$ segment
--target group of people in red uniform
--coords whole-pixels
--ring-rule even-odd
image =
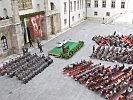
[[[132,95],[133,95],[133,68],[131,67],[125,67],[124,63],[122,66],[117,65],[111,66],[106,66],[101,64],[96,64],[91,61],[87,61],[83,60],[81,62],[69,65],[67,67],[63,68],[63,73],[69,75],[67,76],[71,76],[74,80],[79,82],[80,84],[84,84],[87,88],[98,93],[103,97],[109,100],[130,100]],[[122,98],[122,99],[119,98],[123,97]]]
[[[122,35],[116,34],[118,35],[114,34],[113,35],[109,35],[104,37],[105,36],[99,36],[101,35],[97,36],[95,36],[91,39],[93,40],[99,45],[101,46],[102,45],[114,46],[119,47],[123,47],[128,48],[126,47],[131,48],[133,47],[133,35],[132,34],[126,35]]]

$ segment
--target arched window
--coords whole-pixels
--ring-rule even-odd
[[[1,41],[3,49],[3,50],[7,50],[8,48],[7,40],[5,36],[3,36],[1,37]]]
[[[5,16],[5,17],[8,16],[8,13],[6,8],[3,9]]]
[[[52,10],[56,9],[55,8],[55,6],[53,2],[50,3],[51,9]]]

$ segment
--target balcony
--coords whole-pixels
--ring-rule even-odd
[[[8,26],[12,24],[12,18],[7,19],[1,20],[0,21],[0,27]]]
[[[48,16],[59,13],[59,10],[55,9],[57,10],[49,10],[46,15],[47,16]]]

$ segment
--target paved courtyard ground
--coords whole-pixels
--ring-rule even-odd
[[[63,59],[57,58],[52,57],[54,61],[54,63],[52,64],[41,73],[33,78],[33,79],[26,84],[22,84],[21,82],[14,78],[9,78],[5,76],[0,77],[0,100],[105,100],[97,94],[89,90],[83,85],[81,85],[77,82],[76,82],[68,76],[63,74],[62,75],[62,70],[65,66],[69,64],[74,63],[83,59],[89,60],[90,58],[89,57],[92,52],[92,46],[97,44],[90,39],[95,35],[104,35],[113,34],[114,31],[120,32],[124,34],[133,34],[133,27],[129,26],[119,25],[105,25],[100,23],[85,21],[80,24],[74,27],[66,32],[47,42],[43,40],[43,52],[46,56],[48,52],[48,51],[52,49],[56,46],[56,43],[60,41],[67,40],[76,41],[83,40],[85,43],[84,47],[79,50],[72,58],[67,60]],[[117,63],[108,62],[92,59],[93,62],[98,63],[102,62],[100,63],[107,65],[113,65]],[[39,50],[38,49],[30,48],[31,53],[35,53],[40,54]],[[10,58],[17,56],[15,55],[0,60],[1,64],[7,60],[12,59]],[[127,66],[132,66],[130,65],[124,64]]]

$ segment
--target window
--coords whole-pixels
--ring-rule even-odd
[[[103,0],[102,3],[102,7],[105,8],[106,6],[106,0]]]
[[[82,9],[84,5],[84,1],[82,0]]]
[[[80,10],[82,6],[82,1],[80,0]]]
[[[74,11],[76,11],[76,1],[74,1]]]
[[[98,7],[98,0],[95,0],[94,5],[94,7]]]
[[[55,6],[53,2],[50,3],[51,9],[52,10],[56,9],[55,8]]]
[[[70,10],[72,13],[72,0],[70,3]]]
[[[3,50],[7,50],[8,49],[7,40],[5,36],[2,36],[1,41],[3,49]]]
[[[40,4],[37,4],[37,10],[40,11]]]
[[[64,14],[68,13],[67,12],[66,2],[64,2]]]
[[[125,2],[121,2],[121,8],[125,8]]]
[[[72,21],[74,21],[74,15],[72,18]]]
[[[78,18],[80,18],[80,14],[78,14]]]
[[[32,7],[32,0],[17,0],[18,2],[18,6],[19,10],[31,9]]]
[[[67,23],[67,19],[64,19],[64,25],[68,24]]]
[[[98,14],[99,13],[95,11],[94,14],[94,16],[97,16]]]
[[[106,12],[106,16],[110,16],[110,12]]]
[[[88,0],[87,5],[88,8],[91,7],[91,0]]]
[[[77,8],[79,11],[79,0],[77,2]]]
[[[115,1],[112,1],[111,6],[111,8],[115,8]]]

